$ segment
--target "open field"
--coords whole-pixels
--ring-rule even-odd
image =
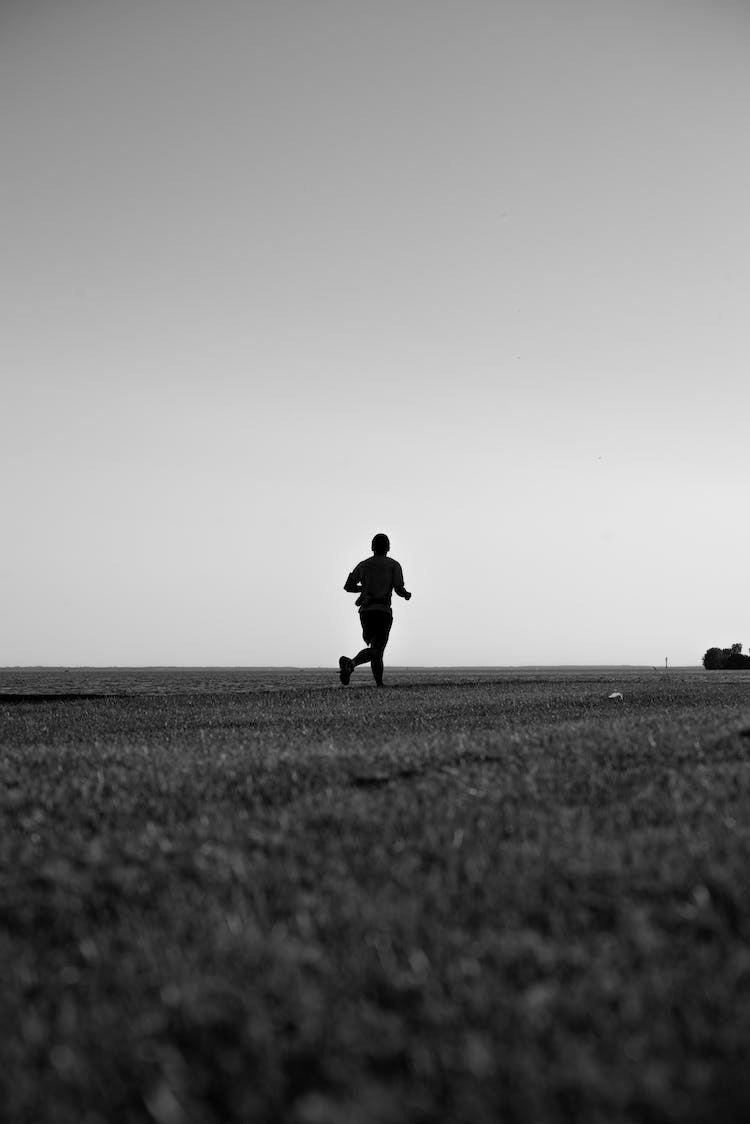
[[[750,672],[594,668],[550,671],[388,670],[394,689],[376,692],[364,671],[344,690],[330,670],[3,669],[0,680],[0,1118],[30,1124],[368,1124],[442,1121],[466,1124],[746,1121],[750,1114]]]

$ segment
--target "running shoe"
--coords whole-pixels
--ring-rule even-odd
[[[348,685],[353,671],[355,667],[353,660],[343,655],[339,660],[340,678],[342,685]]]

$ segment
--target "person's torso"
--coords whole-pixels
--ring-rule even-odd
[[[358,601],[359,611],[370,610],[391,611],[391,599],[394,586],[402,581],[400,564],[394,559],[380,555],[375,555],[359,563],[357,570],[362,586],[362,592]]]

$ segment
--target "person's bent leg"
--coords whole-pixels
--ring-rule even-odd
[[[370,647],[363,649],[354,657],[352,662],[356,666],[371,662],[372,655],[372,651]]]

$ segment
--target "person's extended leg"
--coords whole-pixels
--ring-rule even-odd
[[[377,686],[382,686],[384,666],[383,661],[383,656],[384,648],[373,644],[371,648],[371,670]]]
[[[392,623],[392,617],[390,613],[378,613],[373,615],[373,627],[368,638],[370,645],[371,655],[370,659],[372,674],[377,686],[381,687],[383,683],[384,662],[383,657],[388,641]]]
[[[391,613],[386,614],[380,611],[365,611],[360,614],[364,639],[368,646],[360,651],[351,660],[342,656],[339,662],[342,683],[348,683],[354,667],[369,663],[377,686],[382,686],[383,676],[383,654],[388,641],[392,620]]]

